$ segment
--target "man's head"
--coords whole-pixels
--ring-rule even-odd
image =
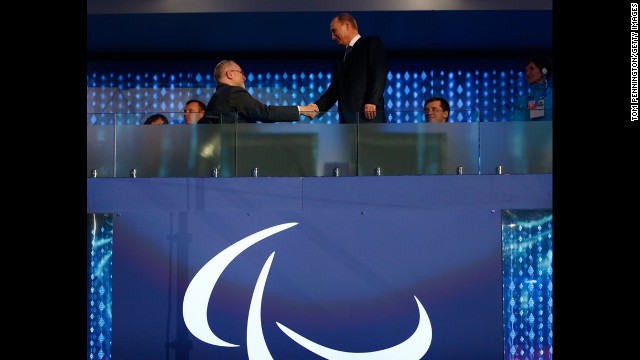
[[[216,66],[214,70],[214,78],[218,84],[225,84],[229,85],[238,86],[245,88],[244,82],[246,79],[244,73],[238,64],[232,60],[221,60]]]
[[[358,28],[357,24],[355,20],[350,14],[346,13],[341,13],[333,18],[330,24],[330,28],[331,36],[332,40],[336,41],[340,45],[347,46],[350,42],[358,33]]]
[[[165,116],[161,114],[154,114],[150,116],[145,120],[144,125],[158,125],[169,124],[168,118]]]
[[[185,103],[183,111],[184,124],[197,124],[204,116],[206,105],[202,102],[198,100],[190,100]]]
[[[450,107],[448,103],[444,98],[438,97],[431,97],[425,101],[424,109],[424,113],[426,117],[427,122],[432,123],[443,123],[447,122],[449,115]]]

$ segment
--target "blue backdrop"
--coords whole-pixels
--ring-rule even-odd
[[[180,344],[190,344],[182,350],[191,359],[248,359],[249,317],[262,271],[264,284],[260,298],[261,329],[267,349],[274,358],[320,359],[309,349],[294,341],[277,323],[325,347],[352,353],[372,352],[389,348],[408,340],[417,329],[420,303],[429,319],[430,336],[421,335],[424,359],[521,358],[535,354],[537,358],[550,359],[549,318],[549,302],[548,272],[541,264],[532,265],[541,270],[528,274],[521,261],[539,263],[537,254],[527,261],[527,247],[504,245],[506,230],[516,227],[518,216],[502,214],[504,209],[534,209],[551,213],[551,175],[472,176],[420,176],[331,178],[260,178],[88,179],[88,213],[110,213],[113,255],[99,258],[111,268],[111,301],[106,308],[112,308],[112,344],[99,348],[99,336],[94,336],[96,348],[118,359],[162,358],[168,352],[173,353]],[[184,314],[197,306],[182,308],[186,290],[204,301],[205,326],[220,339],[238,346],[228,347],[215,345],[196,336],[199,330],[183,322]],[[211,261],[220,263],[221,255],[248,240],[244,238],[281,224],[291,225],[235,252],[216,274],[200,275]],[[515,292],[504,291],[503,278],[510,278],[516,289],[515,306],[506,298]],[[539,245],[539,256],[550,261],[550,248]],[[536,297],[527,284],[546,290]],[[505,252],[516,265],[505,267]],[[522,218],[527,229],[533,219],[530,215]],[[262,269],[273,254],[268,274]],[[550,235],[548,218],[542,233]],[[526,336],[512,338],[509,334],[515,331]],[[104,331],[95,320],[95,332]],[[534,234],[529,237],[529,245],[536,243]]]

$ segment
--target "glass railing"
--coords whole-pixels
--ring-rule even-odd
[[[343,114],[328,112],[311,119],[305,116],[291,122],[259,123],[246,123],[236,114],[207,114],[211,124],[188,125],[175,123],[161,126],[141,125],[149,114],[116,113],[106,114],[87,114],[87,174],[91,177],[247,177],[372,176],[380,175],[515,174],[552,173],[552,121],[483,122],[479,121],[436,123],[424,123],[424,114],[412,112],[384,114],[387,121],[396,116],[416,116],[415,123],[372,123],[362,118],[362,114],[350,114],[345,118],[354,119],[354,123],[341,124],[333,122]],[[481,119],[478,111],[464,111],[464,115],[471,119]],[[175,119],[181,117],[182,113],[166,113],[165,117]]]

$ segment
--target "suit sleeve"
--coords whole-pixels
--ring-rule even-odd
[[[339,69],[340,63],[335,63],[330,84],[326,91],[322,94],[320,98],[314,102],[317,105],[320,112],[324,112],[328,111],[335,105],[338,100],[339,88],[338,84],[340,80],[340,73]]]
[[[385,106],[379,103],[383,101],[386,82],[386,78],[388,71],[387,57],[382,40],[376,36],[371,36],[369,39],[369,43],[367,61],[368,74],[367,79],[367,90],[365,94],[365,103],[375,104]]]
[[[297,106],[282,106],[266,105],[252,97],[250,93],[245,88],[237,87],[233,89],[230,95],[229,101],[231,104],[235,104],[235,110],[239,113],[237,115],[257,121],[269,123],[283,121],[297,121],[300,119],[300,115]]]

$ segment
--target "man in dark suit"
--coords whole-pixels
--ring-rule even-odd
[[[298,121],[301,114],[313,118],[317,115],[318,109],[315,103],[303,106],[282,106],[266,105],[252,97],[250,93],[246,90],[244,82],[246,78],[240,66],[232,60],[223,60],[214,68],[214,77],[217,83],[216,89],[208,103],[205,112],[205,118],[198,122],[199,124],[214,123],[231,123],[235,122],[246,123],[265,122],[265,123]]]
[[[384,115],[384,99],[383,94],[386,86],[387,66],[387,59],[382,40],[376,36],[360,37],[356,20],[349,14],[343,13],[334,17],[330,24],[331,38],[340,45],[346,46],[344,57],[340,57],[333,69],[331,82],[329,87],[325,92],[315,103],[321,112],[327,112],[337,101],[340,114],[340,123],[347,123],[386,122]]]

